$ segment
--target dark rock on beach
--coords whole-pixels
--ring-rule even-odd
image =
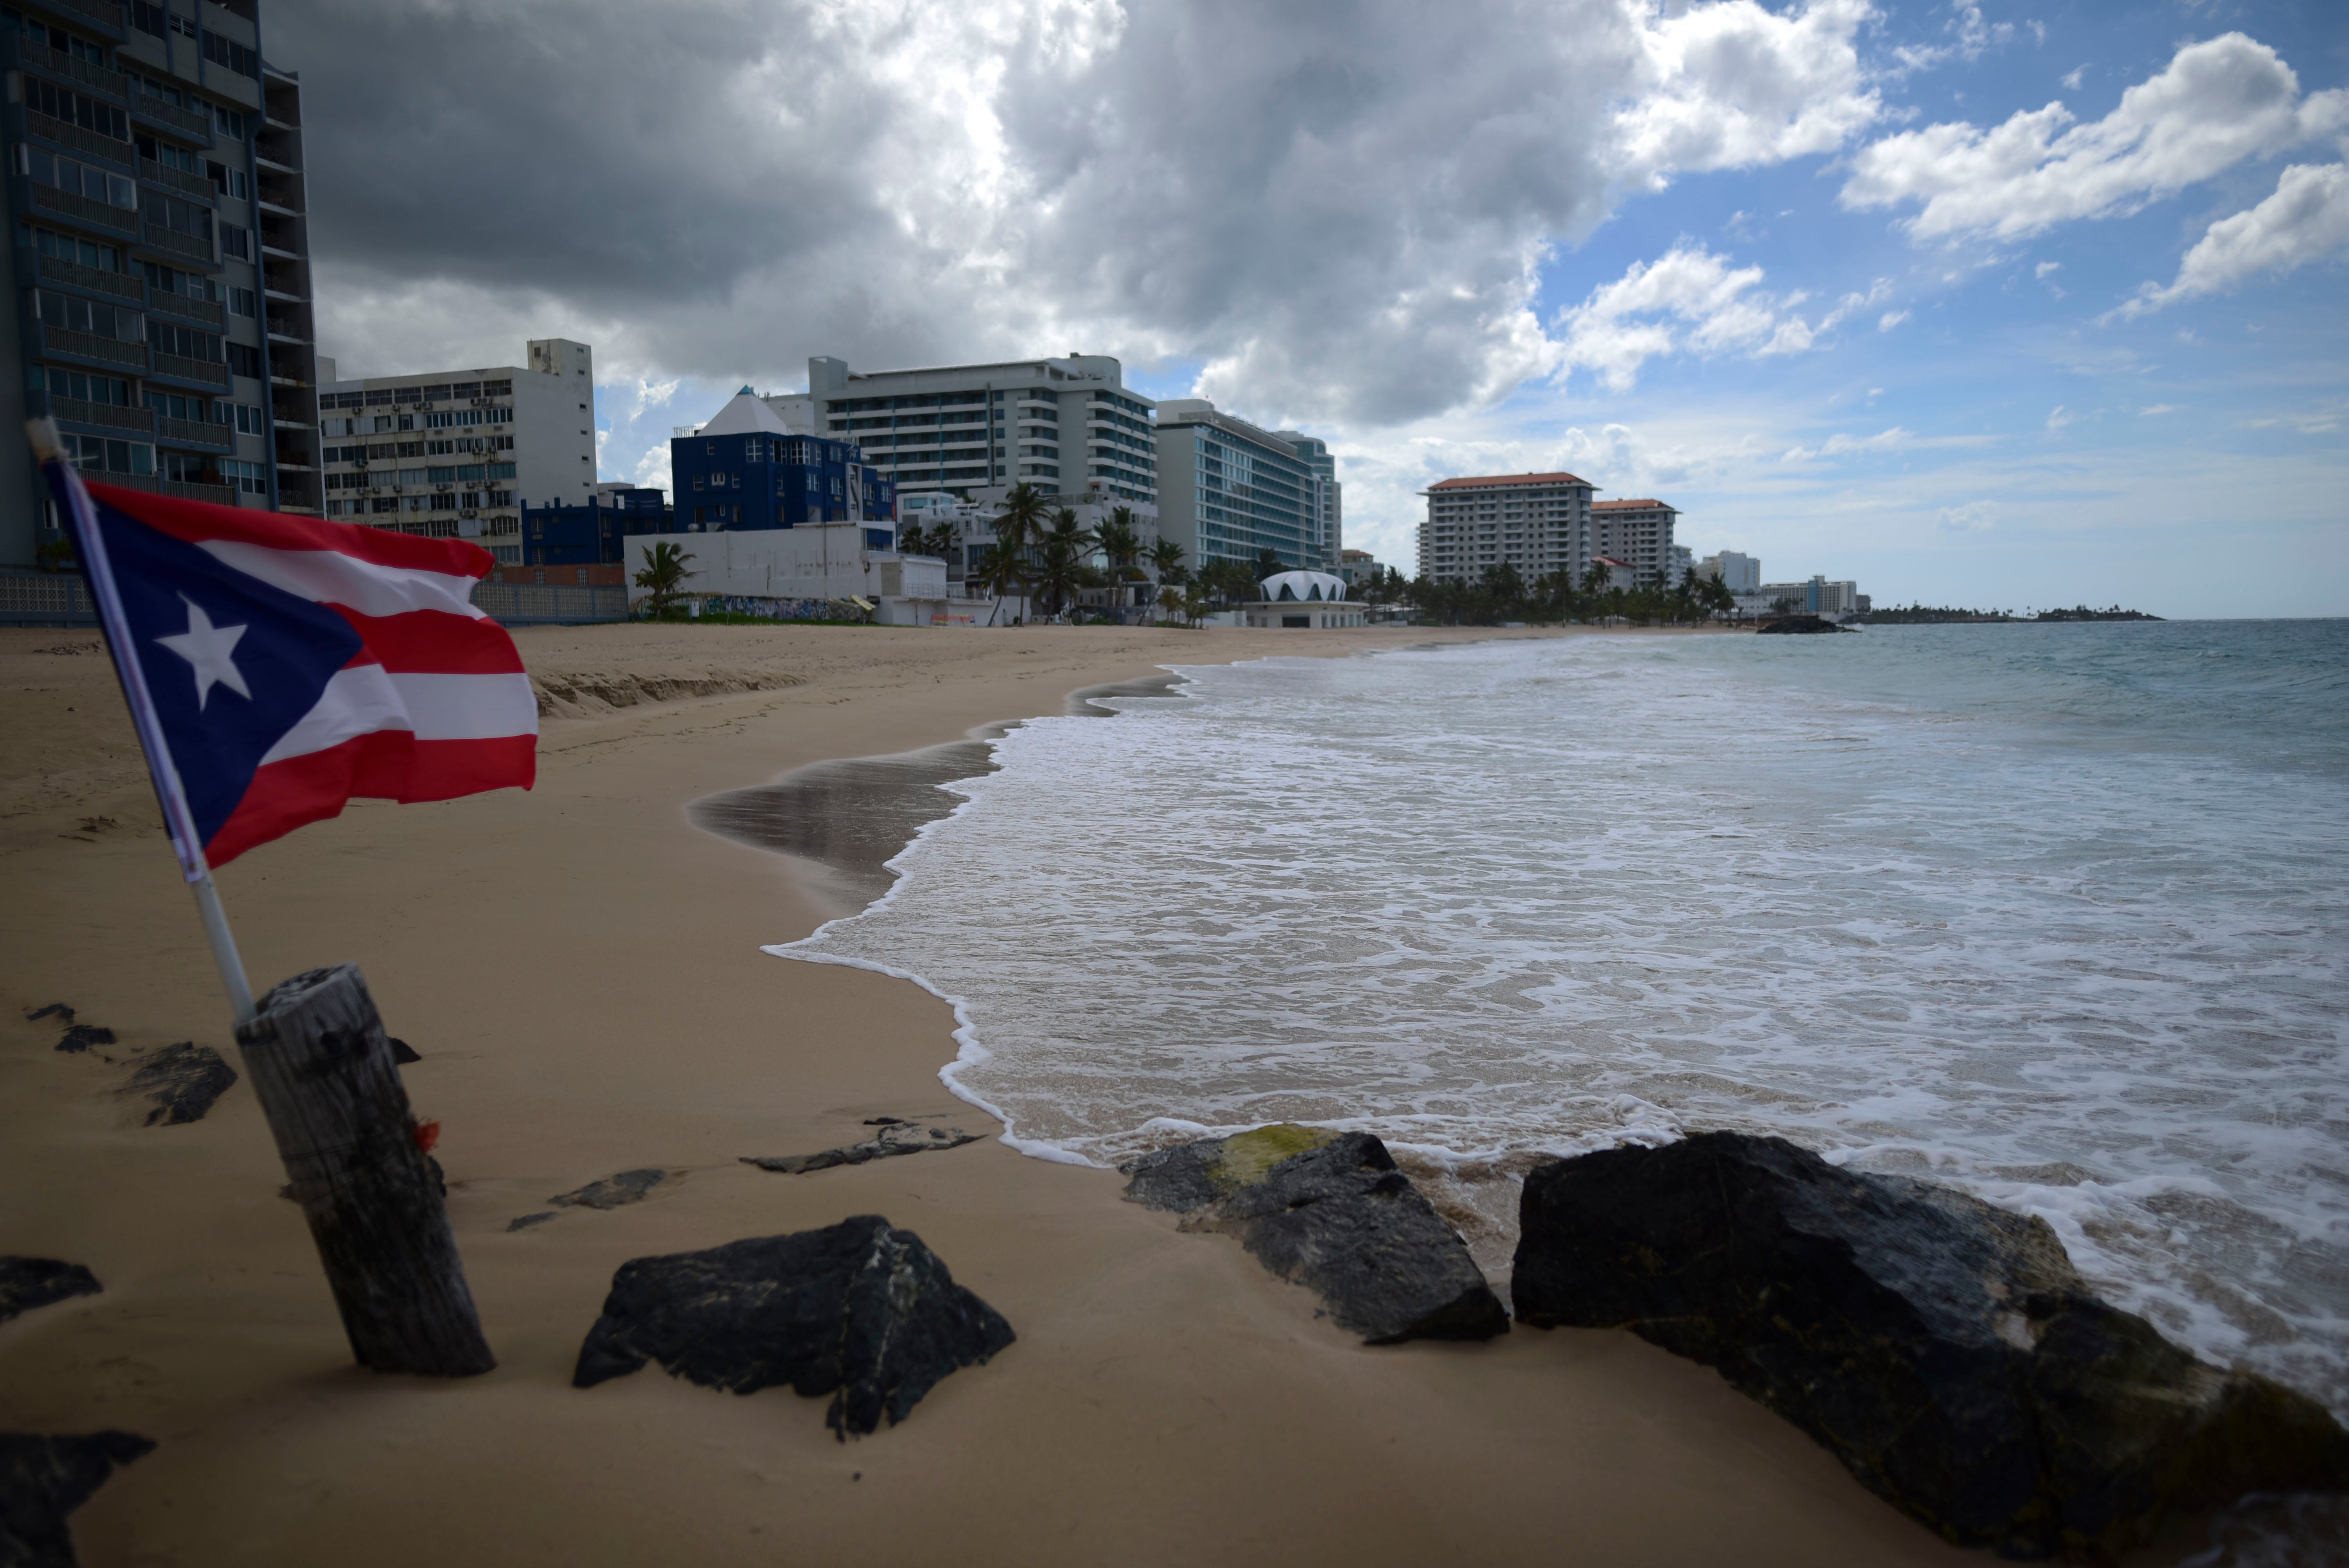
[[[650,1358],[697,1384],[742,1394],[786,1383],[804,1397],[833,1396],[825,1422],[841,1438],[874,1432],[885,1415],[894,1426],[940,1380],[960,1367],[984,1363],[1015,1340],[1009,1323],[973,1293],[955,1283],[947,1267],[913,1232],[892,1228],[881,1216],[862,1216],[817,1231],[746,1240],[700,1251],[635,1259],[620,1266],[600,1316],[583,1345],[573,1383],[582,1389],[636,1371]]]
[[[77,1296],[99,1293],[103,1287],[92,1272],[82,1265],[49,1259],[13,1255],[0,1257],[0,1322],[5,1322],[20,1314]]]
[[[54,1002],[38,1008],[26,1011],[26,1016],[29,1022],[37,1022],[52,1017],[57,1017],[62,1023],[71,1025],[77,1014],[77,1010],[70,1005],[61,1002]]]
[[[804,1174],[847,1165],[860,1164],[881,1158],[950,1149],[979,1141],[981,1135],[969,1134],[958,1127],[926,1127],[906,1118],[876,1117],[864,1123],[881,1129],[875,1137],[863,1142],[806,1155],[781,1157],[742,1157],[741,1161],[769,1171],[791,1174]]]
[[[216,1050],[186,1041],[158,1049],[140,1061],[120,1093],[148,1098],[155,1104],[143,1125],[181,1125],[201,1120],[239,1077]]]
[[[1800,635],[1832,634],[1853,630],[1816,615],[1788,616],[1757,627],[1757,634]]]
[[[1526,1179],[1513,1292],[1518,1320],[1537,1326],[1622,1327],[1709,1366],[1828,1447],[1864,1484],[1956,1543],[1992,1546],[2012,1557],[2111,1552],[2145,1540],[2168,1514],[2228,1503],[2251,1490],[2336,1490],[2349,1485],[2349,1437],[2321,1406],[2266,1378],[2207,1365],[2091,1293],[2048,1225],[1929,1181],[1846,1171],[1784,1140],[1720,1131],[1657,1148],[1617,1148],[1540,1167]]]
[[[111,1029],[95,1025],[73,1023],[67,1028],[55,1049],[60,1053],[78,1054],[88,1051],[92,1046],[116,1044],[116,1035]]]
[[[1337,1324],[1375,1345],[1415,1339],[1485,1340],[1507,1331],[1508,1318],[1456,1231],[1441,1219],[1375,1137],[1361,1133],[1340,1134],[1284,1124],[1154,1152],[1120,1168],[1130,1176],[1126,1199],[1185,1214],[1184,1229],[1232,1232],[1274,1274],[1314,1289]]]
[[[403,1065],[420,1062],[423,1057],[401,1039],[392,1036],[388,1041],[395,1065]]]
[[[640,1201],[666,1179],[667,1172],[659,1168],[641,1168],[624,1171],[574,1190],[548,1199],[548,1203],[560,1207],[583,1207],[599,1210],[608,1210]]]
[[[125,1431],[105,1430],[85,1436],[56,1436],[0,1432],[0,1564],[7,1568],[75,1568],[76,1561],[67,1518],[103,1484],[116,1467],[132,1462],[156,1448],[153,1440]]]

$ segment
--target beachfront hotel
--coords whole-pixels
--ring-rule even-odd
[[[1630,564],[1642,586],[1676,586],[1688,562],[1686,550],[1674,545],[1673,534],[1678,510],[1653,498],[1599,501],[1591,505],[1592,552]]]
[[[1426,491],[1427,514],[1419,533],[1417,574],[1437,582],[1474,583],[1489,568],[1510,565],[1526,583],[1560,569],[1579,579],[1599,550],[1593,536],[1592,484],[1574,474],[1559,472],[1457,477],[1438,482]]]
[[[1306,564],[1311,568],[1327,573],[1338,572],[1342,554],[1342,486],[1336,477],[1334,458],[1324,441],[1295,431],[1284,430],[1272,432],[1279,439],[1288,442],[1313,474],[1313,488],[1307,509],[1314,525],[1313,558]]]
[[[765,400],[792,430],[858,443],[876,470],[902,490],[968,490],[1027,482],[1061,495],[1100,495],[1123,503],[1155,503],[1158,497],[1153,400],[1123,389],[1121,362],[1111,356],[1073,355],[1031,360],[890,371],[854,372],[843,360],[827,356],[810,358],[807,393],[771,395]]]
[[[1159,535],[1181,545],[1193,570],[1219,560],[1254,566],[1267,550],[1290,568],[1315,568],[1335,564],[1336,497],[1333,468],[1325,472],[1326,449],[1314,455],[1299,450],[1300,441],[1320,449],[1321,442],[1289,432],[1272,432],[1216,410],[1210,400],[1169,400],[1158,405]]]
[[[5,132],[12,243],[1,256],[20,309],[0,314],[0,423],[12,431],[42,414],[55,420],[65,449],[86,472],[107,483],[190,499],[315,514],[319,506],[300,86],[263,58],[258,0],[180,6],[89,0],[22,0],[0,13],[0,57],[10,88]],[[26,442],[0,441],[0,566],[28,566],[63,538]]]
[[[550,506],[593,494],[596,482],[593,418],[592,349],[564,338],[529,341],[525,366],[482,367],[336,380],[333,359],[320,361],[327,380],[318,394],[326,515],[413,535],[475,539],[504,565],[523,563],[522,501]]]

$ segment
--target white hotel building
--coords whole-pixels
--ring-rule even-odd
[[[1034,360],[890,371],[852,372],[844,361],[829,356],[810,358],[808,393],[771,395],[765,400],[791,428],[858,443],[869,462],[904,492],[926,490],[970,491],[1026,482],[1054,494],[1154,505],[1158,498],[1154,401],[1123,389],[1121,361],[1107,356],[1071,355]]]
[[[1562,568],[1579,579],[1594,554],[1593,525],[1592,484],[1573,474],[1560,472],[1453,478],[1434,483],[1426,492],[1428,514],[1420,529],[1417,573],[1437,582],[1475,583],[1492,566],[1513,566],[1526,583]]]
[[[321,438],[326,515],[417,535],[476,539],[505,565],[522,563],[521,506],[587,498],[596,481],[591,349],[585,344],[546,338],[527,344],[527,365],[336,380],[332,360],[321,358]]]

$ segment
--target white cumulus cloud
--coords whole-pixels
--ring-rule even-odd
[[[2035,234],[2061,222],[2125,214],[2251,158],[2277,152],[2349,124],[2349,88],[2301,95],[2295,74],[2271,48],[2239,32],[2180,47],[2163,72],[2126,90],[2116,109],[2099,121],[2080,125],[2060,101],[2017,114],[1988,130],[1961,121],[1885,137],[1858,151],[1838,200],[1849,209],[1920,205],[1907,230],[1919,241],[1977,234],[2005,240]]]
[[[1803,462],[1861,452],[1889,450],[1908,445],[1915,439],[1912,432],[1895,425],[1873,436],[1859,437],[1839,432],[1815,448],[1797,447],[1785,452],[1783,462]]]
[[[1944,530],[1961,533],[1988,531],[1995,526],[1996,517],[2002,509],[2002,504],[1993,500],[1976,500],[1941,510],[1938,524]]]
[[[2213,223],[2184,257],[2176,279],[2167,288],[2150,282],[2117,313],[2130,317],[2189,296],[2230,289],[2258,275],[2288,270],[2349,253],[2349,164],[2291,165],[2283,170],[2275,192],[2251,208]]]
[[[1597,288],[1584,303],[1559,315],[1561,370],[1591,369],[1612,389],[1628,389],[1646,359],[1677,350],[1710,356],[1738,352],[1755,357],[1808,349],[1816,338],[1816,329],[1791,310],[1803,296],[1779,296],[1760,287],[1764,273],[1759,265],[1734,268],[1727,256],[1683,244],[1651,263],[1634,263],[1622,277]]]

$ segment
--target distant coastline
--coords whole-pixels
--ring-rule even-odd
[[[2136,609],[2125,609],[2116,605],[2104,610],[2085,606],[2040,611],[2033,615],[2018,616],[2007,611],[1913,606],[1871,609],[1848,618],[1846,624],[1872,625],[1951,624],[1982,623],[2024,624],[2054,622],[2116,621],[2158,621],[2166,618]]]

